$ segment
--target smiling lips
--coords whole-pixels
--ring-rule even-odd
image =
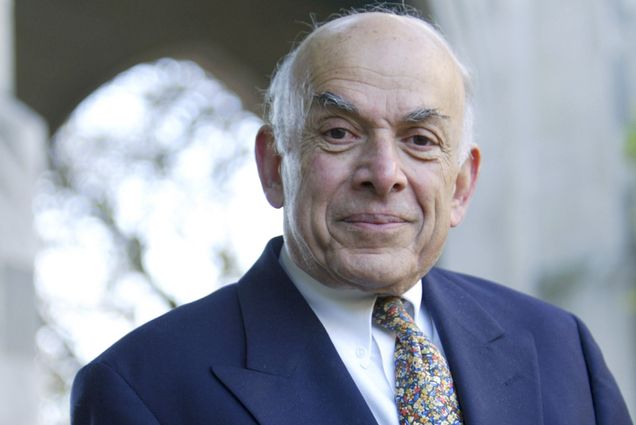
[[[397,215],[381,213],[360,213],[356,214],[352,214],[345,217],[341,220],[347,223],[357,225],[365,225],[378,226],[396,224],[403,224],[408,223],[411,221]]]

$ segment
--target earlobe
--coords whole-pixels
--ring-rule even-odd
[[[481,154],[478,146],[472,146],[468,157],[461,166],[460,170],[457,176],[455,184],[455,189],[451,206],[451,215],[450,226],[454,227],[460,224],[464,216],[475,189],[481,162]]]
[[[282,159],[276,148],[274,135],[272,128],[268,125],[264,125],[258,131],[255,142],[255,154],[258,172],[262,187],[265,195],[269,203],[275,208],[281,208],[284,203],[284,197],[282,181],[280,169]]]

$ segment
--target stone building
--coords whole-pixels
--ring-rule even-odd
[[[491,278],[562,306],[582,317],[603,349],[607,362],[615,374],[633,414],[636,410],[636,201],[635,161],[625,153],[628,134],[636,122],[636,0],[613,0],[599,3],[564,0],[557,3],[542,1],[438,1],[430,2],[436,21],[471,65],[476,75],[477,140],[483,151],[483,171],[477,194],[466,221],[459,230],[452,232],[444,260],[448,267]]]
[[[37,390],[38,383],[37,370],[34,359],[35,351],[34,337],[37,326],[37,318],[33,282],[33,259],[37,247],[32,227],[31,201],[34,195],[36,179],[43,169],[47,132],[44,121],[15,97],[12,2],[8,0],[1,0],[0,5],[0,401],[0,424],[31,425],[36,422]]]

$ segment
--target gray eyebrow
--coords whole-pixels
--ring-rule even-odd
[[[411,122],[415,123],[420,122],[432,117],[437,118],[449,119],[449,116],[441,114],[437,109],[431,108],[422,108],[413,111],[404,116],[404,122]]]
[[[336,94],[328,91],[314,95],[314,101],[323,107],[327,108],[329,107],[341,110],[345,112],[352,113],[357,113],[357,108],[351,102]]]
[[[329,91],[326,91],[321,93],[314,95],[314,102],[325,108],[334,108],[349,113],[357,113],[358,111],[355,105],[341,96]],[[440,113],[436,108],[419,108],[405,115],[403,119],[404,122],[418,123],[430,118],[437,118],[448,119],[448,116]]]

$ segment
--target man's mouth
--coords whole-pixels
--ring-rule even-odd
[[[398,215],[393,214],[381,213],[359,213],[346,216],[343,220],[345,223],[365,225],[380,225],[401,224],[409,222],[404,218]]]

